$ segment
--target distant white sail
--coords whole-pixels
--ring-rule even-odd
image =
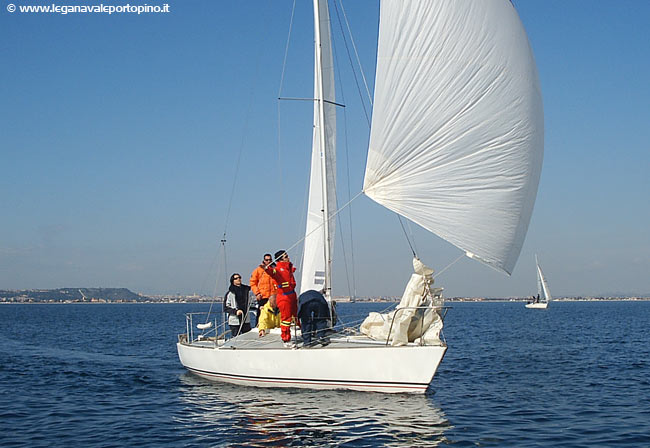
[[[520,253],[536,197],[543,157],[543,106],[536,67],[525,32],[513,5],[507,0],[445,1],[421,1],[385,0],[381,3],[378,54],[371,136],[364,182],[364,193],[377,202],[422,226],[496,269],[511,273]]]
[[[536,256],[537,279],[538,287],[538,292],[543,302],[551,302],[552,298],[546,279],[542,271]]]
[[[325,212],[330,217],[336,210],[336,113],[335,98],[334,69],[331,46],[330,23],[327,1],[321,1],[315,10],[318,15],[319,37],[321,44],[320,60],[317,50],[315,60],[314,105],[314,124],[308,209],[300,291],[323,289],[325,285],[327,264],[325,250],[326,240],[329,240],[329,252],[333,250],[335,220],[331,219],[328,226],[324,226]],[[320,114],[321,100],[324,113],[324,123],[320,124]],[[323,185],[323,159],[326,166],[325,185]],[[321,127],[324,129],[324,140],[320,137]],[[322,150],[322,139],[326,144]],[[322,99],[321,96],[321,79],[322,81]],[[326,201],[328,207],[323,207]]]

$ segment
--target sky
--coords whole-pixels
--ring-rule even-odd
[[[99,5],[93,0],[60,1],[5,0],[0,17],[0,289],[83,287],[125,287],[144,294],[223,294],[226,275],[237,271],[248,277],[264,253],[288,247],[293,261],[300,262],[300,247],[292,247],[303,237],[311,137],[311,102],[278,101],[278,96],[310,98],[313,90],[313,31],[311,1],[298,0],[292,23],[292,0],[171,0],[168,13],[60,14],[10,12],[10,5]],[[545,154],[537,199],[520,259],[510,277],[464,257],[435,279],[449,297],[524,297],[536,293],[534,254],[538,255],[554,296],[650,295],[650,42],[646,36],[650,18],[650,2],[643,0],[514,0],[536,58],[544,100]],[[411,253],[396,216],[362,195],[342,215],[335,248],[334,295],[400,296],[411,272]],[[335,35],[335,56],[341,67],[339,97],[347,106],[339,115],[339,204],[361,191],[369,130],[342,41]],[[376,0],[348,0],[343,4],[370,90],[373,84],[379,6]],[[440,273],[463,252],[412,223],[410,227],[420,259]],[[104,5],[165,5],[164,1],[104,1]]]

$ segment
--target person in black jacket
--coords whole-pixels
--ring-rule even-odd
[[[319,343],[326,347],[330,342],[326,336],[326,332],[330,324],[330,313],[328,304],[322,293],[314,290],[308,290],[299,295],[298,302],[298,316],[300,320],[304,347],[308,347],[313,346]]]
[[[235,273],[230,276],[230,286],[224,297],[224,310],[228,315],[228,324],[230,328],[232,337],[234,337],[247,332],[251,330],[249,309],[252,303],[253,298],[250,286],[243,284],[241,274]]]

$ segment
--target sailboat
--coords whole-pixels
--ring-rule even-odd
[[[525,306],[526,308],[539,309],[546,309],[549,303],[552,299],[548,285],[547,281],[539,264],[537,256],[535,257],[536,263],[537,285],[538,293],[537,297],[533,300],[528,302]]]
[[[381,2],[374,100],[368,155],[362,192],[369,198],[457,246],[468,257],[510,275],[524,241],[537,192],[543,154],[543,110],[537,71],[528,40],[515,8],[509,0],[433,1],[385,0]],[[259,339],[256,330],[227,340],[214,323],[214,337],[205,333],[213,322],[196,324],[197,315],[186,314],[186,333],[180,334],[177,346],[180,361],[189,371],[207,379],[242,385],[392,392],[425,393],[448,348],[442,332],[445,310],[442,288],[433,287],[433,271],[417,257],[413,259],[413,272],[399,304],[391,314],[372,313],[356,330],[332,335],[329,346],[284,348],[277,330]],[[314,0],[314,121],[308,210],[300,291],[319,290],[331,301],[332,286],[332,253],[336,207],[336,102],[328,0]]]

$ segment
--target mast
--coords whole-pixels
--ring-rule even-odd
[[[329,219],[330,213],[328,200],[327,177],[327,167],[325,153],[326,149],[325,134],[325,115],[324,104],[323,71],[321,41],[320,18],[320,0],[314,0],[315,54],[315,80],[316,84],[315,89],[315,100],[318,104],[318,133],[320,144],[320,154],[322,202],[323,208],[322,213],[323,219],[324,245],[325,273],[325,289],[324,294],[329,303],[331,299],[331,255],[330,251],[331,245],[329,227]]]

